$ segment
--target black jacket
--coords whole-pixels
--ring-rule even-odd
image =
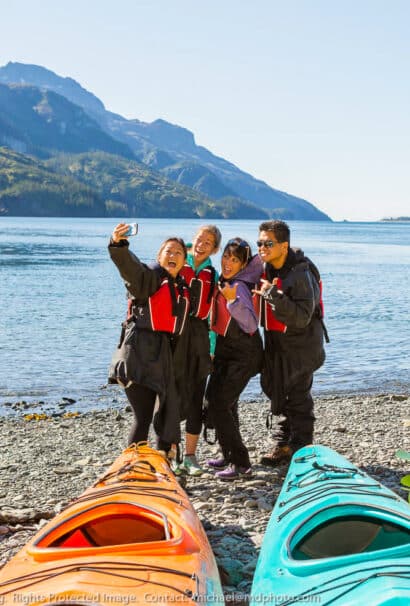
[[[123,324],[121,340],[113,356],[109,373],[109,381],[113,383],[117,382],[125,386],[130,382],[146,386],[158,394],[159,400],[159,407],[154,416],[153,424],[156,432],[163,441],[170,444],[180,442],[180,396],[178,386],[183,379],[183,366],[181,362],[186,359],[186,353],[182,350],[185,340],[163,332],[142,329],[137,326],[135,319],[132,317]],[[136,305],[145,303],[149,297],[157,291],[161,283],[161,274],[156,267],[150,267],[141,262],[129,249],[127,244],[109,245],[110,257],[117,267],[130,296]]]
[[[287,325],[287,332],[265,331],[265,346],[264,367],[261,378],[262,388],[272,401],[272,411],[276,414],[280,414],[284,399],[289,391],[301,377],[312,373],[322,365],[325,359],[323,326],[320,311],[320,291],[319,282],[320,278],[318,270],[300,249],[290,249],[285,263],[278,271],[267,263],[266,270],[266,277],[271,283],[275,277],[281,278],[282,284],[280,290],[275,285],[263,296],[271,306],[277,319]]]

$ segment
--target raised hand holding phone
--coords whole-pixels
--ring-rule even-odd
[[[123,223],[119,223],[114,229],[111,238],[113,242],[117,243],[121,240],[127,239],[129,237],[136,234],[138,231],[138,223],[131,224]]]
[[[134,236],[138,233],[138,223],[131,223],[133,224],[129,224],[129,227],[127,231],[124,235],[127,237]]]

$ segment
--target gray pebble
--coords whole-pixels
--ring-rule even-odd
[[[120,413],[114,408],[87,413],[68,419],[57,416],[46,421],[27,423],[18,416],[0,418],[0,430],[4,447],[0,456],[0,496],[2,503],[0,514],[0,565],[5,562],[51,517],[96,480],[120,453],[125,446],[132,419],[127,405]],[[271,435],[266,429],[264,422],[269,403],[249,402],[240,406],[241,430],[245,443],[250,446],[250,454],[254,467],[254,476],[248,480],[225,482],[216,480],[212,471],[197,478],[186,477],[186,489],[204,526],[211,544],[218,556],[218,563],[228,564],[230,577],[224,587],[226,592],[246,592],[250,590],[252,574],[272,508],[286,475],[286,465],[273,469],[259,465],[260,455],[272,447]],[[408,395],[387,394],[367,395],[325,396],[315,401],[315,442],[334,449],[400,495],[407,498],[399,483],[400,477],[409,472],[409,463],[394,457],[398,448],[410,449],[410,424],[405,422],[409,417],[410,399]],[[218,449],[200,441],[198,458],[203,464],[209,458],[220,455]],[[25,410],[26,404],[22,402],[15,406],[16,411]],[[30,508],[21,508],[28,503]]]
[[[272,510],[272,506],[271,504],[267,502],[267,500],[263,498],[259,498],[257,501],[257,506],[259,510],[264,511],[270,511]]]

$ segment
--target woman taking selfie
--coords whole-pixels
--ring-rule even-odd
[[[149,266],[139,260],[129,249],[128,237],[130,225],[121,223],[114,228],[109,245],[109,254],[125,283],[129,296],[128,317],[123,326],[120,344],[114,354],[110,370],[110,382],[122,384],[134,414],[134,423],[129,436],[129,444],[147,440],[151,421],[158,436],[158,449],[168,452],[172,445],[180,442],[180,400],[176,385],[175,367],[178,338],[184,330],[189,311],[189,296],[187,287],[179,273],[185,263],[187,252],[183,239],[175,237],[169,238],[162,243],[157,255],[157,262]],[[159,404],[156,408],[157,395]]]
[[[262,263],[257,255],[252,257],[249,244],[240,238],[234,238],[228,242],[224,249],[221,261],[221,277],[219,281],[219,291],[214,300],[211,312],[211,329],[217,333],[217,337],[214,362],[214,369],[210,377],[206,395],[209,404],[208,413],[208,425],[215,428],[217,438],[222,450],[223,457],[209,460],[208,465],[217,470],[216,477],[222,480],[233,480],[242,476],[250,476],[252,472],[248,451],[242,440],[240,432],[237,408],[239,396],[251,378],[261,371],[263,352],[262,342],[258,327],[258,321],[252,302],[252,290],[260,278],[262,271]]]

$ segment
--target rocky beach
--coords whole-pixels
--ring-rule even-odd
[[[0,418],[2,445],[0,460],[0,566],[4,564],[42,525],[101,475],[125,446],[132,416],[124,405],[79,414],[75,401],[65,398],[65,402],[56,405],[57,413],[31,414],[18,404],[11,406],[12,414]],[[186,490],[205,528],[217,560],[223,571],[224,590],[230,602],[240,604],[250,589],[254,570],[267,522],[287,471],[286,464],[273,469],[258,464],[259,456],[271,447],[272,443],[265,422],[268,406],[267,401],[241,402],[240,415],[245,443],[249,446],[254,468],[253,478],[226,483],[215,480],[212,472],[186,479]],[[315,412],[317,418],[315,442],[332,448],[401,496],[408,496],[400,486],[400,477],[409,472],[409,462],[397,459],[395,453],[399,448],[410,449],[410,394],[364,394],[347,396],[336,395],[317,398]],[[217,448],[200,441],[199,460],[203,462],[217,452]]]

